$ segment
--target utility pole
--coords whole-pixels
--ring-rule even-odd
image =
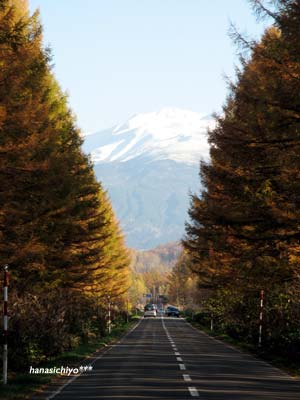
[[[259,323],[259,335],[258,346],[261,347],[262,345],[262,331],[263,315],[264,297],[264,290],[261,290],[260,295],[260,306]]]
[[[3,384],[6,385],[7,383],[7,375],[8,353],[8,339],[7,341],[8,333],[8,265],[4,265],[4,273],[3,294],[3,298],[4,302],[3,311],[3,315],[4,337],[3,358]]]

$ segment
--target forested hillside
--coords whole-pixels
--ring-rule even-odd
[[[141,272],[145,272],[150,270],[154,268],[158,268],[162,271],[170,271],[175,265],[182,250],[181,244],[177,242],[172,242],[164,245],[159,246],[151,250],[139,251],[135,250],[131,250],[131,264],[134,271]]]
[[[137,305],[142,306],[147,300],[144,295],[152,293],[152,301],[157,302],[159,301],[158,295],[163,295],[167,297],[170,277],[172,270],[175,266],[182,251],[181,243],[172,242],[147,251],[143,251],[131,250],[131,285],[129,293],[132,306],[133,305]]]
[[[0,225],[0,249],[1,265],[8,264],[10,279],[10,368],[19,369],[57,354],[79,342],[91,334],[97,335],[105,330],[105,305],[108,295],[121,308],[128,285],[129,256],[124,246],[121,232],[105,192],[101,185],[96,181],[91,163],[81,150],[82,141],[72,112],[69,108],[66,96],[61,90],[51,71],[51,54],[42,44],[42,30],[38,13],[29,16],[26,0],[1,0],[0,5]]]

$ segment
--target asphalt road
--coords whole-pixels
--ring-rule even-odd
[[[295,380],[269,365],[220,342],[194,329],[182,319],[171,318],[143,319],[137,327],[119,342],[108,348],[105,354],[94,360],[93,370],[75,378],[62,389],[58,388],[55,394],[47,398],[57,400],[140,399],[184,399],[198,398],[204,400],[300,400],[300,381]]]

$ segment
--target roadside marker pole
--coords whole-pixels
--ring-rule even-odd
[[[258,346],[261,347],[262,343],[262,331],[263,315],[264,297],[264,290],[261,290],[260,295],[260,306],[259,323],[259,337]]]
[[[7,361],[8,355],[8,343],[7,339],[8,335],[8,265],[4,265],[4,273],[3,294],[4,303],[3,308],[3,317],[4,337],[3,358],[3,384],[6,385],[7,383],[7,369],[8,359]]]
[[[126,302],[126,321],[128,324],[129,320],[129,300],[127,297]]]
[[[213,331],[213,314],[211,314],[210,328],[211,331]]]
[[[110,295],[108,298],[108,332],[110,335],[111,331],[111,308]]]

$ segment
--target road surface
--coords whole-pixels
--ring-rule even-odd
[[[48,399],[62,400],[137,399],[178,399],[182,400],[194,398],[205,400],[300,400],[300,382],[292,378],[269,365],[220,342],[193,328],[182,319],[170,318],[149,318],[141,321],[137,327],[120,341],[106,350],[105,354],[94,360],[93,370],[75,378],[62,389],[57,387],[55,394],[49,395]]]

